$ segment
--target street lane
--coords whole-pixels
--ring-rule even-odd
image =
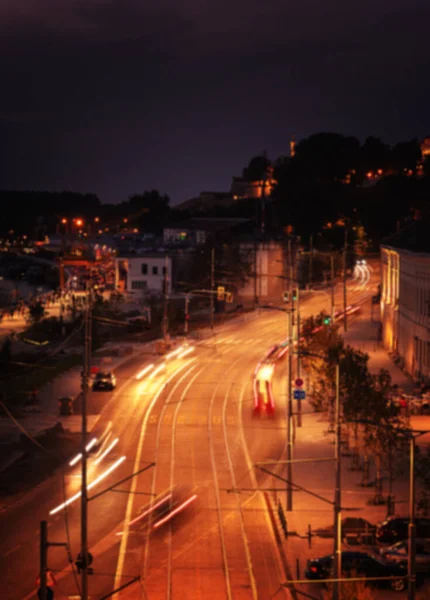
[[[200,488],[198,501],[180,529],[175,524],[167,537],[164,533],[153,536],[143,546],[145,553],[142,557],[142,542],[134,539],[127,544],[120,581],[144,568],[146,588],[159,586],[160,572],[170,572],[171,587],[174,591],[189,589],[191,598],[197,588],[203,598],[215,586],[228,585],[222,560],[233,562],[232,586],[236,593],[244,587],[244,597],[249,597],[254,576],[260,597],[265,597],[260,585],[279,588],[280,577],[272,541],[264,508],[259,497],[226,493],[237,484],[247,488],[256,488],[245,453],[250,452],[253,461],[279,457],[284,447],[283,415],[279,421],[251,421],[252,394],[251,376],[256,364],[269,346],[285,338],[283,314],[261,310],[259,315],[241,319],[220,328],[215,337],[200,344],[198,364],[192,372],[196,375],[182,400],[178,402],[188,383],[180,373],[159,395],[151,411],[148,407],[157,393],[157,383],[137,382],[133,376],[144,364],[141,359],[124,369],[126,384],[117,401],[108,401],[99,424],[101,429],[111,420],[120,439],[112,459],[125,454],[128,462],[100,486],[106,486],[131,473],[136,463],[136,452],[142,431],[141,424],[146,418],[147,428],[139,469],[155,458],[158,468],[135,479],[140,498],[148,498],[151,489],[158,493],[175,482],[191,484],[191,489]],[[120,538],[113,534],[123,522],[128,502],[127,494],[110,492],[90,504],[90,541],[93,549],[97,547],[96,573],[106,573],[91,577],[91,591],[96,595],[112,588],[120,550]],[[10,552],[18,544],[37,558],[37,524],[61,498],[61,477],[43,484],[31,499],[7,515],[20,524],[18,532],[8,523],[0,548],[0,555]],[[22,571],[22,549],[7,555],[8,575],[7,588],[14,586],[9,598],[23,597],[32,588],[38,561]],[[69,508],[70,536],[75,557],[78,549],[79,531],[78,505]],[[58,515],[50,521],[50,540],[65,540],[64,515]],[[57,595],[76,594],[76,585],[69,575],[60,580]],[[61,549],[50,550],[50,568],[62,571],[66,560],[60,557]],[[303,310],[316,312],[327,306],[327,297],[310,302],[303,300]],[[153,431],[160,425],[160,442],[156,452]],[[224,557],[220,538],[221,527],[226,540]],[[67,491],[73,488],[71,475],[66,475]],[[247,558],[246,538],[250,538],[249,544],[251,559]],[[245,429],[240,429],[239,408]],[[170,404],[160,420],[160,415],[166,403]],[[32,531],[32,536],[24,536],[23,531]],[[175,459],[172,466],[172,438]],[[166,376],[161,376],[159,383],[163,385]],[[131,483],[121,488],[127,492]],[[131,598],[137,592],[130,589]],[[203,359],[204,370],[199,369]]]

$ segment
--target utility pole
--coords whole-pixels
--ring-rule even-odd
[[[409,484],[409,509],[408,540],[408,600],[415,600],[416,590],[416,535],[415,512],[415,438],[413,433],[411,433],[409,443],[410,461]]]
[[[293,421],[292,383],[292,369],[293,347],[293,329],[292,325],[293,317],[293,309],[291,309],[287,312],[288,320],[288,341],[289,345],[288,358],[287,387],[287,397],[288,403],[287,407],[288,411],[287,416],[287,477],[286,504],[286,511],[293,511],[293,499],[292,494],[293,490],[292,486],[293,470],[292,464],[293,454],[293,433],[292,429]]]
[[[341,432],[340,409],[340,393],[339,389],[340,383],[340,368],[337,361],[335,373],[335,487],[334,510],[334,564],[335,562],[334,577],[335,581],[333,587],[333,600],[340,600],[340,584],[339,580],[342,574],[342,557],[341,540],[342,536],[341,529],[341,447]]]
[[[168,257],[166,254],[165,258],[164,275],[164,305],[163,314],[162,331],[165,344],[167,340],[168,330]]]
[[[91,363],[92,329],[92,291],[90,287],[87,291],[88,295],[85,314],[85,334],[84,367],[82,381],[82,448],[81,452],[82,456],[81,461],[81,547],[77,562],[81,571],[81,600],[88,600],[88,568],[89,564],[88,557],[88,501],[87,478],[87,404]]]
[[[313,272],[313,236],[311,233],[310,237],[309,246],[309,288],[313,287],[312,286]]]
[[[344,332],[348,331],[347,330],[347,315],[346,311],[347,307],[347,284],[346,286],[347,278],[347,273],[346,275],[347,267],[347,229],[345,223],[344,251],[343,249],[343,293],[344,315]]]
[[[41,521],[40,524],[40,591],[39,589],[40,595],[39,596],[40,600],[48,600],[47,577],[48,563],[47,565],[48,555],[47,523],[46,521]]]
[[[56,584],[52,574],[49,570],[48,565],[48,550],[50,546],[64,547],[69,551],[68,543],[56,542],[49,542],[47,535],[47,521],[40,521],[40,571],[39,576],[40,582],[40,586],[37,593],[39,600],[51,600],[54,596],[51,586]]]
[[[331,317],[332,323],[334,322],[335,308],[335,280],[334,259],[334,255],[332,252],[330,256],[331,270]]]
[[[211,330],[213,333],[214,325],[214,303],[215,283],[214,279],[215,267],[215,249],[213,245],[211,252],[211,288],[210,286],[211,291],[210,300],[210,324]]]
[[[297,338],[296,342],[297,362],[297,377],[300,378],[301,374],[301,366],[300,343],[300,320],[301,322],[300,313],[300,289],[298,281],[296,279],[296,309],[297,313],[296,324],[296,332]]]
[[[258,290],[258,244],[256,239],[254,242],[254,301],[255,307],[259,304]]]
[[[189,326],[189,307],[190,295],[186,293],[185,302],[185,315],[184,330],[185,336],[188,336]]]

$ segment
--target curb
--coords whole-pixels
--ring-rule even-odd
[[[272,500],[268,492],[262,492],[269,516],[273,531],[280,558],[286,579],[287,582],[293,579],[286,555],[282,540],[282,535],[277,518],[276,518]],[[288,598],[294,600],[298,600],[297,593],[293,585],[290,587],[281,587]]]

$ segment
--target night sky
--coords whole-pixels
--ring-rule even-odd
[[[154,188],[169,194],[173,205],[205,190],[228,191],[232,175],[238,175],[252,156],[266,150],[271,159],[288,152],[288,142],[293,133],[299,139],[319,131],[335,131],[363,138],[374,134],[389,143],[430,135],[430,0],[90,0],[0,0],[0,133],[2,147],[0,189],[68,190],[97,193],[102,202],[120,202],[131,194]]]

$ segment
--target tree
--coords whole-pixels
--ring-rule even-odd
[[[226,287],[227,291],[233,291],[244,284],[252,274],[252,249],[248,250],[242,250],[238,244],[224,244],[215,246],[214,259],[214,272],[215,286],[220,285]],[[211,285],[212,244],[209,242],[204,245],[196,249],[193,254],[189,254],[189,260],[184,263],[182,269],[178,271],[178,284],[183,286],[183,291],[186,292],[197,288],[209,290]]]
[[[268,175],[268,170],[271,164],[270,161],[265,154],[264,154],[253,157],[247,167],[243,169],[243,178],[250,182],[264,180]]]
[[[170,212],[169,205],[170,199],[166,194],[162,195],[159,191],[155,190],[146,191],[141,194],[135,194],[130,197],[128,203],[125,207],[125,211],[131,221],[145,231],[160,233],[167,222]]]
[[[376,173],[380,170],[385,171],[389,165],[390,153],[390,147],[384,143],[378,138],[371,136],[366,138],[365,142],[360,148],[357,165],[357,173],[359,180],[363,180],[368,172]]]
[[[336,133],[330,133],[322,132],[310,136],[310,137],[300,141],[296,146],[294,159],[293,160],[294,168],[299,170],[300,174],[305,178],[322,183],[330,183],[343,181],[348,174],[355,168],[360,147],[359,141],[355,137],[347,136]]]
[[[391,149],[390,158],[391,167],[396,173],[402,174],[406,171],[412,171],[414,174],[418,163],[421,159],[421,149],[418,140],[414,139],[407,142],[401,142],[397,144]]]

